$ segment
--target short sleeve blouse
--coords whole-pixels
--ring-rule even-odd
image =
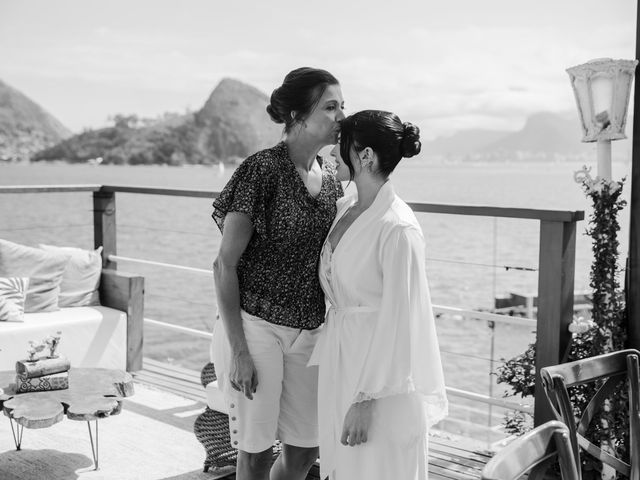
[[[317,197],[311,196],[299,175],[284,143],[280,143],[274,147],[263,150],[247,158],[236,170],[214,203],[213,219],[222,232],[227,212],[246,213],[254,227],[254,233],[237,266],[241,308],[249,313],[274,324],[304,329],[315,329],[323,323],[325,311],[325,302],[318,276],[318,266],[321,247],[336,214],[336,202],[343,194],[342,186],[335,176],[335,168],[327,162],[322,162],[322,187]]]

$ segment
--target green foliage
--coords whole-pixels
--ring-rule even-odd
[[[71,163],[76,163],[85,162],[91,159],[104,156],[106,152],[123,144],[132,136],[132,129],[125,127],[109,127],[98,130],[88,130],[78,135],[65,140],[49,148],[43,150],[37,153],[32,156],[32,161],[53,160],[65,160]]]
[[[617,218],[619,212],[627,203],[620,198],[624,180],[617,182],[598,178],[592,179],[586,168],[575,176],[585,193],[593,202],[593,210],[586,233],[593,238],[592,249],[594,257],[590,273],[590,285],[593,290],[592,318],[596,327],[585,332],[573,334],[567,361],[572,361],[623,349],[626,338],[626,322],[624,302],[618,279],[618,244],[617,235],[620,228]],[[618,458],[629,461],[628,388],[622,383],[605,402],[604,407],[594,418],[586,434],[595,445],[608,444]],[[525,397],[535,395],[535,344],[530,344],[525,352],[507,361],[497,369],[498,383],[508,384],[514,393]],[[575,409],[576,418],[580,417],[589,400],[600,385],[591,384],[569,388],[569,394]],[[532,419],[525,414],[514,412],[505,417],[505,431],[519,435],[531,428]],[[588,455],[582,455],[583,478],[596,477],[601,468],[600,462]]]
[[[501,366],[497,368],[497,383],[507,383],[511,388],[514,395],[519,395],[524,398],[534,396],[535,392],[535,343],[531,343],[525,352],[507,361]]]
[[[497,382],[509,385],[513,395],[519,395],[523,398],[535,396],[535,381],[536,377],[535,356],[536,348],[535,343],[531,343],[523,353],[509,360],[503,360],[504,364],[496,369]],[[586,332],[573,334],[567,361],[572,361],[590,356],[593,347],[595,328]],[[512,434],[523,434],[533,426],[533,419],[530,415],[520,412],[512,412],[506,415],[505,424],[505,430]],[[571,399],[579,412],[583,409],[590,396],[585,386],[574,389]]]
[[[592,199],[594,209],[589,221],[589,228],[585,232],[593,238],[592,251],[594,256],[590,276],[590,285],[593,290],[593,303],[592,316],[598,327],[594,342],[592,355],[623,349],[626,339],[626,323],[623,297],[619,291],[617,265],[619,244],[617,236],[620,227],[617,217],[618,213],[627,204],[620,197],[624,180],[620,182],[595,181],[588,179],[583,182],[583,188],[586,194]]]

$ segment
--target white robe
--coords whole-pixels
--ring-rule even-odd
[[[424,241],[421,229],[412,211],[395,193],[388,181],[380,190],[373,204],[357,218],[344,234],[333,253],[328,240],[324,243],[319,270],[321,283],[330,304],[324,327],[309,363],[319,365],[319,413],[321,478],[328,476],[333,480],[381,479],[422,480],[427,479],[427,429],[448,413],[439,349],[425,270]],[[344,418],[351,404],[364,399],[376,399],[367,443],[351,447],[340,444]],[[332,228],[357,198],[351,195],[338,201],[338,212]]]

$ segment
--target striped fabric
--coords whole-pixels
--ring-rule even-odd
[[[0,276],[0,321],[10,321],[19,322],[23,320],[25,302],[26,294],[29,282],[29,278],[13,277],[6,278]]]

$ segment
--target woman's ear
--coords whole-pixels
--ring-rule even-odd
[[[369,147],[365,147],[360,153],[361,164],[363,168],[372,166],[374,160],[375,154],[371,148]]]

